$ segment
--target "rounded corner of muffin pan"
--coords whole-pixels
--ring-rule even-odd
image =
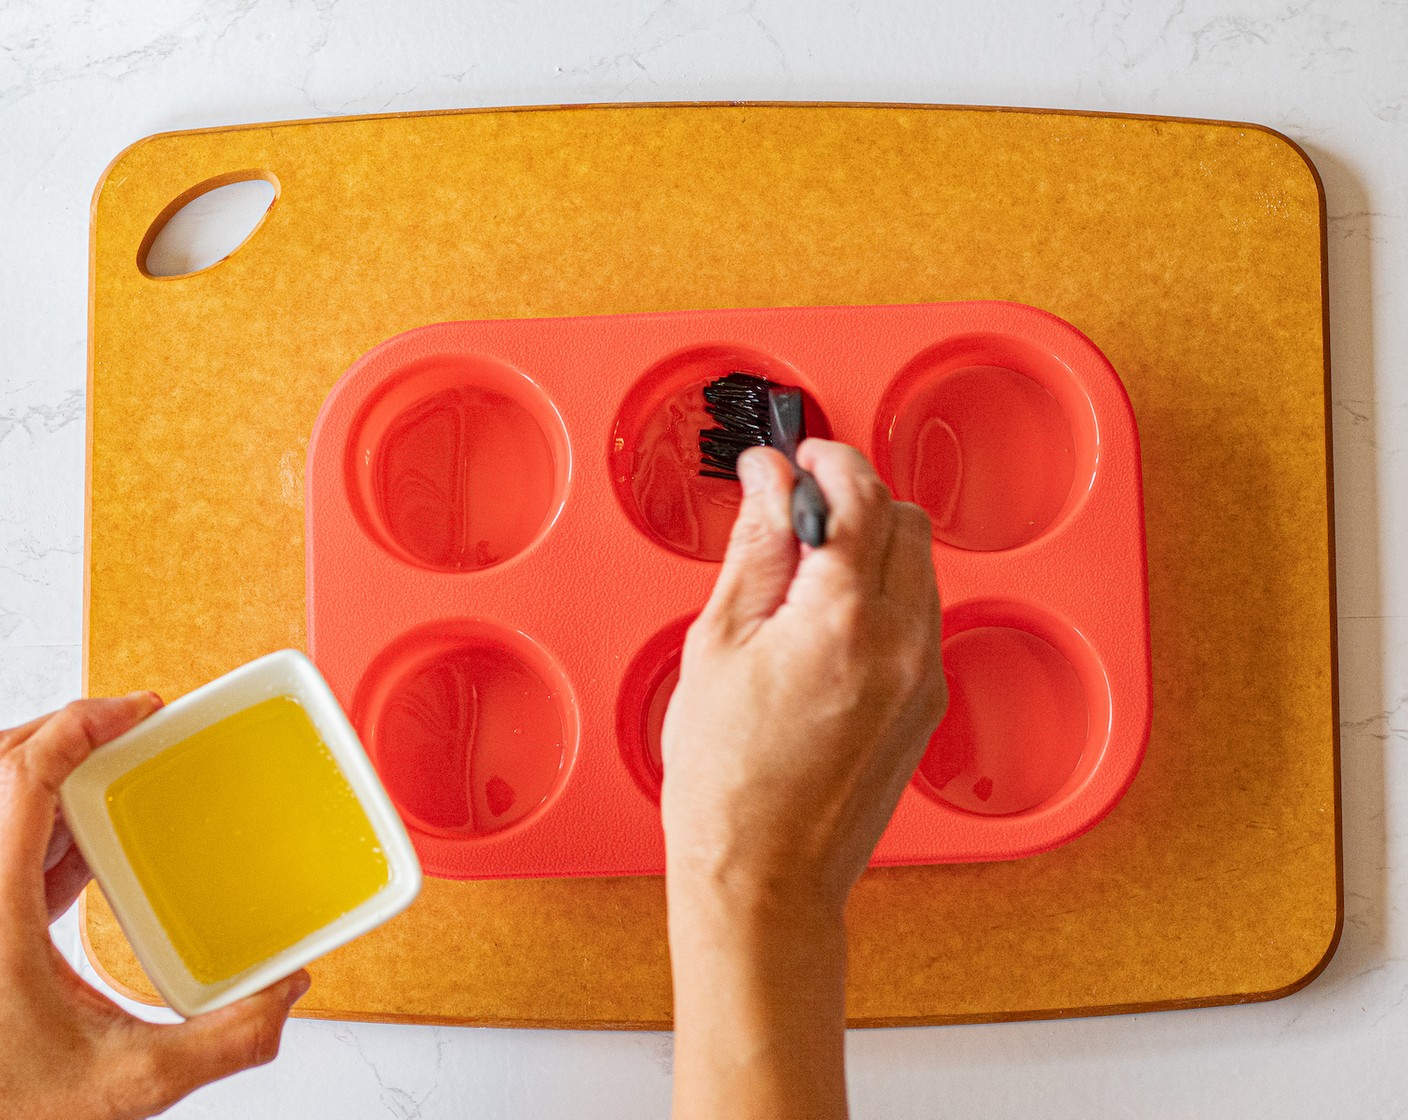
[[[333,391],[352,398],[340,410],[341,423],[333,430],[319,429],[316,438],[333,442],[315,466],[339,485],[359,532],[395,561],[434,573],[457,574],[489,570],[527,551],[550,531],[565,504],[572,474],[572,447],[560,411],[542,386],[512,362],[463,339],[463,324],[434,324],[396,337],[363,356]]]
[[[872,460],[898,499],[918,503],[930,515],[937,554],[977,558],[1038,547],[1056,537],[1093,508],[1128,502],[1131,495],[1117,485],[1125,463],[1133,462],[1138,490],[1138,441],[1128,396],[1112,366],[1083,334],[1051,314],[1019,305],[981,302],[956,306],[951,332],[920,344],[888,379],[870,431]]]

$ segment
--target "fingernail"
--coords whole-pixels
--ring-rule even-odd
[[[162,706],[163,702],[160,696],[151,690],[137,690],[127,694],[126,700],[133,701],[144,700],[154,708]]]
[[[753,495],[761,491],[766,486],[766,471],[761,462],[752,454],[746,452],[738,458],[736,469],[745,495]]]

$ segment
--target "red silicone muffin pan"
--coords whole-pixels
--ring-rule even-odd
[[[875,865],[1009,859],[1050,849],[1086,831],[1113,807],[1137,772],[1148,737],[1151,695],[1146,568],[1138,439],[1130,403],[1114,370],[1090,340],[1056,316],[1020,304],[967,302],[883,307],[787,308],[433,324],[396,336],[360,358],[331,391],[312,434],[307,469],[307,571],[310,651],[355,723],[431,874],[449,878],[657,873],[664,869],[659,733],[688,623],[708,597],[739,499],[738,484],[698,476],[697,430],[709,424],[700,390],[712,379],[739,369],[804,389],[810,430],[865,450],[896,494],[931,512],[952,704],[875,853]]]

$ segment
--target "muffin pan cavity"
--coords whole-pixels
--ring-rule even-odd
[[[688,629],[695,616],[689,615],[671,622],[651,638],[635,657],[627,669],[617,705],[617,737],[624,763],[645,795],[658,804],[663,780],[663,761],[662,740],[665,713],[679,679],[682,651]]]
[[[489,836],[520,824],[544,808],[565,780],[576,744],[576,712],[567,680],[552,658],[527,636],[481,621],[458,620],[418,627],[396,641],[371,665],[354,704],[354,719],[387,789],[409,826],[433,837],[469,840]]]
[[[412,362],[389,381],[382,393],[368,405],[348,450],[347,470],[361,517],[369,533],[401,559],[436,571],[459,572],[489,568],[523,551],[543,532],[560,509],[568,475],[569,449],[562,423],[550,401],[531,381],[504,363],[480,355],[442,355]]]
[[[1100,351],[1071,325],[1035,308],[997,302],[885,307],[788,308],[430,324],[393,337],[355,361],[327,397],[310,442],[307,470],[307,592],[310,651],[362,736],[429,874],[449,878],[660,873],[664,867],[661,740],[689,626],[709,597],[741,499],[738,483],[699,476],[698,431],[711,425],[701,392],[708,382],[738,369],[805,390],[809,431],[857,446],[901,497],[922,503],[934,518],[933,556],[945,607],[943,653],[953,700],[874,854],[880,865],[1010,859],[1051,849],[1092,826],[1116,804],[1138,769],[1148,736],[1151,687],[1138,432],[1124,387]],[[718,729],[705,727],[689,744],[707,750]]]
[[[887,393],[877,418],[876,462],[899,498],[919,504],[931,515],[935,539],[956,548],[987,553],[1027,544],[1055,526],[1089,488],[1096,462],[1097,432],[1090,401],[1072,373],[1056,355],[1011,337],[985,335],[948,340],[920,354],[905,367]]]
[[[950,692],[949,710],[919,766],[916,782],[927,792],[955,808],[983,815],[1001,815],[1031,811],[1059,799],[1077,787],[1102,754],[1109,728],[1109,684],[1098,658],[1078,633],[1026,605],[989,603],[964,605],[946,617],[943,659]]]
[[[700,476],[699,430],[714,427],[701,392],[709,382],[738,370],[779,383],[803,388],[807,433],[829,438],[832,430],[813,393],[792,366],[762,351],[737,344],[713,343],[681,351],[659,361],[628,391],[613,428],[610,467],[620,503],[631,520],[654,541],[684,556],[709,561],[722,560],[741,494],[736,483]]]

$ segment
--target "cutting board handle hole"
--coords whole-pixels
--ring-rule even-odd
[[[137,263],[143,274],[152,279],[172,279],[197,274],[226,260],[249,240],[271,210],[279,194],[278,181],[263,171],[240,171],[206,180],[177,197],[162,211],[148,229],[139,248]]]

